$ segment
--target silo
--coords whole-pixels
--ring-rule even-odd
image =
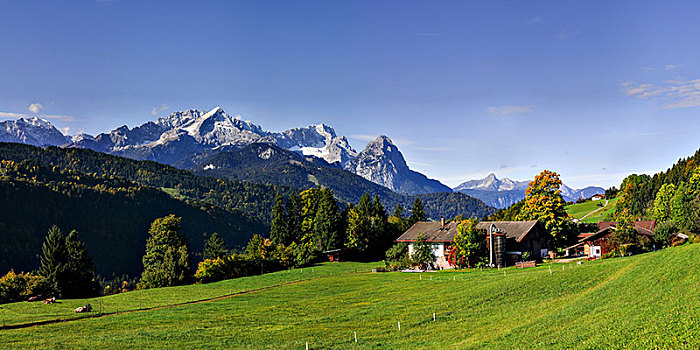
[[[494,263],[496,267],[505,267],[505,263],[506,241],[506,235],[503,233],[493,233],[494,247]]]

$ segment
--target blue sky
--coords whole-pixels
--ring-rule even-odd
[[[361,150],[369,139],[385,133],[396,142],[412,168],[452,186],[494,172],[500,177],[528,180],[545,168],[561,173],[563,181],[573,187],[618,185],[627,173],[661,171],[700,148],[700,25],[700,5],[694,2],[546,1],[399,1],[109,1],[1,1],[0,117],[12,118],[19,114],[43,116],[71,134],[82,131],[94,134],[125,125],[132,127],[177,110],[192,108],[208,109],[218,106],[273,131],[322,122],[334,126],[338,134],[347,135],[355,149]]]

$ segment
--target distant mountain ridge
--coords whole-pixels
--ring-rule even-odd
[[[525,193],[530,181],[516,181],[506,178],[498,179],[495,174],[491,173],[483,179],[467,181],[453,188],[454,191],[461,192],[480,199],[485,203],[496,208],[506,208],[519,201],[525,198]],[[596,194],[601,194],[606,191],[600,187],[591,186],[581,189],[573,189],[562,183],[560,190],[563,198],[567,201],[575,201],[581,198],[588,198]]]
[[[32,118],[1,122],[0,141],[24,143],[39,146],[56,146],[88,149],[138,160],[150,160],[182,168],[196,168],[203,161],[220,152],[239,150],[254,143],[272,144],[304,156],[316,157],[335,167],[349,171],[375,183],[400,193],[412,195],[424,193],[451,192],[450,188],[415,171],[409,169],[401,153],[388,137],[380,136],[359,153],[352,148],[346,137],[337,135],[331,125],[317,124],[276,132],[266,131],[260,126],[236,116],[227,115],[219,106],[208,111],[192,109],[176,112],[132,128],[122,126],[110,132],[94,136],[83,133],[70,137],[64,135],[46,120],[38,118]]]

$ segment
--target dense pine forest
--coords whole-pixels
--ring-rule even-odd
[[[19,270],[28,270],[36,268],[38,263],[36,256],[39,251],[47,229],[55,224],[66,230],[75,229],[81,233],[95,262],[97,273],[108,276],[113,273],[134,275],[141,271],[141,257],[148,227],[154,219],[173,213],[184,218],[182,230],[192,246],[200,248],[210,233],[219,232],[232,246],[244,246],[252,234],[266,232],[268,226],[261,221],[238,211],[228,211],[212,205],[197,205],[176,199],[159,189],[118,178],[111,178],[82,173],[57,166],[48,168],[29,161],[18,162],[3,160],[0,172],[0,222],[0,270],[7,270],[12,267]]]

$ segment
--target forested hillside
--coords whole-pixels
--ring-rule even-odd
[[[267,224],[237,211],[227,211],[211,205],[193,205],[174,198],[159,189],[122,179],[83,173],[56,165],[50,168],[38,164],[34,161],[20,161],[2,160],[0,172],[0,208],[0,272],[12,268],[25,271],[38,267],[38,255],[48,228],[55,224],[67,231],[74,229],[78,230],[86,243],[90,254],[93,258],[98,274],[109,276],[113,273],[137,275],[141,270],[141,260],[150,223],[155,219],[172,213],[182,217],[182,230],[194,252],[201,251],[206,237],[217,231],[231,246],[244,246],[252,234],[266,232]]]
[[[193,205],[201,205],[205,203],[218,206],[229,211],[239,211],[267,223],[276,192],[291,193],[292,189],[279,186],[236,181],[230,181],[209,177],[197,176],[188,171],[150,161],[138,161],[84,149],[51,147],[43,148],[13,143],[0,143],[0,159],[18,162],[27,161],[37,165],[51,168],[56,166],[62,169],[70,170],[99,177],[127,179],[147,186],[167,189],[169,193]]]
[[[386,187],[374,183],[352,173],[330,165],[321,159],[313,157],[305,157],[273,145],[262,143],[254,143],[240,150],[221,152],[199,162],[199,166],[192,169],[196,174],[262,183],[280,185],[305,189],[318,186],[330,188],[339,201],[349,203],[357,203],[365,192],[371,197],[379,196],[385,208],[391,212],[398,205],[409,208],[417,196],[423,202],[427,216],[435,220],[460,216],[481,218],[494,212],[495,209],[485,204],[480,200],[459,192],[422,194],[414,196],[404,195],[392,191]]]
[[[625,216],[642,217],[655,220],[663,226],[665,230],[691,232],[696,233],[700,232],[700,166],[700,149],[693,156],[680,160],[665,172],[661,172],[652,176],[633,174],[624,179],[620,187],[619,198],[615,211],[608,217],[612,219],[618,219]]]

